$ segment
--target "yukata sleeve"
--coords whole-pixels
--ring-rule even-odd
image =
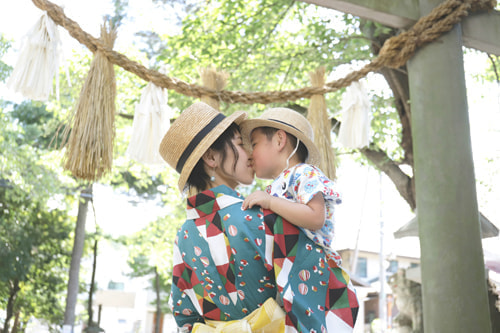
[[[305,164],[297,167],[293,180],[294,182],[293,187],[295,200],[306,205],[317,193],[322,193],[325,200],[329,200],[334,204],[341,204],[341,199],[340,195],[335,189],[334,182],[327,177],[319,168]]]
[[[173,267],[171,293],[170,301],[172,312],[178,327],[182,328],[183,327],[187,328],[189,332],[192,330],[193,325],[197,322],[203,323],[204,319],[200,314],[201,310],[196,307],[197,303],[193,303],[192,298],[196,299],[191,278],[195,274],[192,270],[182,259],[177,242],[174,244]]]
[[[349,276],[341,267],[331,267],[326,263],[327,259],[320,247],[310,240],[301,230],[270,211],[264,209],[264,219],[266,230],[266,240],[273,243],[269,255],[272,259],[277,287],[284,306],[286,316],[285,320],[286,332],[321,332],[352,333],[359,306],[357,298]]]

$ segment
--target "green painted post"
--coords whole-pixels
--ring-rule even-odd
[[[424,318],[424,332],[454,333],[459,332],[491,332],[482,246],[481,242],[470,133],[464,72],[461,29],[457,25],[452,31],[444,35],[435,42],[419,50],[408,63],[412,117],[412,126],[415,163],[415,175],[421,257],[421,263]],[[439,0],[420,0],[421,15],[425,15],[442,1]]]

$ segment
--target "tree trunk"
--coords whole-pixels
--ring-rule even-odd
[[[29,321],[29,318],[24,317],[21,322],[20,328],[21,332],[25,332]],[[53,325],[49,325],[50,328]]]
[[[404,152],[404,158],[400,161],[392,161],[386,153],[376,147],[370,146],[359,151],[369,160],[376,165],[378,169],[386,174],[391,180],[400,194],[405,200],[413,211],[416,209],[416,197],[414,176],[413,141],[412,136],[410,95],[407,68],[404,66],[398,69],[388,68],[383,68],[379,70],[379,74],[383,75],[393,94],[394,98],[394,105],[399,117],[402,128],[402,135],[400,145]],[[377,55],[385,41],[400,32],[396,29],[389,29],[386,33],[376,32],[376,27],[372,24],[366,24],[367,21],[362,20],[361,25],[361,29],[366,36],[372,41],[371,46],[373,54]],[[408,165],[411,169],[411,175],[409,175],[400,168],[402,164]]]
[[[158,272],[156,265],[154,268],[155,278],[155,282],[156,302],[156,311],[157,311],[155,327],[155,333],[160,333],[161,318],[162,312],[161,314],[160,297],[160,280]]]
[[[407,75],[396,75],[393,73],[387,77],[392,81],[388,84],[392,87],[400,86],[401,90],[392,91],[396,95],[401,97],[396,99],[396,105],[399,104],[401,109],[397,109],[402,123],[403,129],[402,147],[405,152],[405,159],[402,161],[394,161],[382,150],[378,147],[372,144],[368,147],[357,150],[366,157],[365,158],[371,162],[392,181],[400,194],[408,204],[412,210],[416,210],[416,202],[414,178],[403,171],[400,164],[408,164],[413,172],[413,158],[411,132],[411,125],[409,119],[410,114],[408,100],[404,100],[405,92],[409,95]],[[332,117],[331,122],[332,131],[338,136],[340,125],[340,121]],[[287,106],[300,113],[305,114],[307,109],[297,104],[290,104]]]
[[[9,332],[9,323],[12,317],[13,317],[14,309],[14,303],[18,293],[20,289],[19,284],[19,282],[16,278],[10,285],[10,291],[6,309],[6,317],[4,322],[4,326],[2,332]]]
[[[392,160],[387,154],[375,145],[371,144],[370,146],[359,149],[359,152],[365,156],[365,158],[371,162],[392,181],[400,194],[408,204],[413,211],[416,207],[415,193],[414,178],[409,176],[402,170],[400,164],[402,164]],[[338,134],[340,122],[336,119],[332,117],[332,126],[334,133]],[[411,164],[412,169],[413,171],[413,166]]]
[[[18,332],[20,321],[19,323],[20,315],[20,311],[17,311],[15,315],[14,323],[12,329],[11,328],[11,333],[16,333]]]
[[[97,251],[98,241],[96,237],[94,244],[93,251],[93,259],[92,274],[89,291],[88,308],[88,327],[90,327],[94,326],[93,319],[93,310],[92,308],[95,279],[96,267],[97,255]]]
[[[85,226],[87,213],[88,203],[92,196],[92,185],[89,185],[88,187],[81,191],[79,204],[77,221],[75,231],[73,248],[70,267],[67,293],[66,306],[64,316],[64,321],[63,325],[68,325],[73,327],[75,320],[75,311],[79,287],[79,278],[80,264],[84,246],[85,236]]]

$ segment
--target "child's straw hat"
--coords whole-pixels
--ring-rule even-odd
[[[319,151],[317,147],[314,143],[314,135],[313,130],[308,120],[298,112],[287,108],[279,107],[277,108],[271,108],[264,111],[261,116],[257,118],[244,120],[240,125],[243,140],[248,143],[251,138],[251,134],[253,130],[259,127],[269,127],[281,129],[297,138],[306,146],[308,153],[307,163],[318,166],[321,160]]]
[[[237,111],[227,117],[210,106],[202,102],[196,102],[183,111],[178,118],[174,121],[161,141],[159,150],[160,154],[166,162],[180,174],[178,185],[180,191],[183,191],[186,182],[193,169],[202,156],[208,149],[233,122],[239,123],[246,118],[246,113],[242,111]]]

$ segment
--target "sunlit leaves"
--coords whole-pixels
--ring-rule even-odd
[[[10,74],[12,70],[12,67],[6,64],[2,61],[0,60],[0,82],[3,82]],[[2,58],[6,52],[10,49],[11,45],[11,43],[4,38],[3,34],[0,33],[0,59]]]
[[[174,68],[178,76],[190,82],[197,80],[199,67],[205,67],[212,64],[231,73],[227,89],[246,91],[266,91],[301,88],[310,85],[308,73],[320,66],[325,66],[328,72],[340,64],[348,63],[353,59],[368,59],[370,54],[366,38],[362,37],[356,26],[344,24],[340,13],[300,2],[276,0],[277,1],[212,1],[183,20],[182,32],[176,35],[164,36],[166,46],[158,60],[166,62]],[[184,107],[187,102],[181,102],[179,108]],[[234,109],[242,106],[226,106]],[[258,104],[252,108],[262,108]]]

